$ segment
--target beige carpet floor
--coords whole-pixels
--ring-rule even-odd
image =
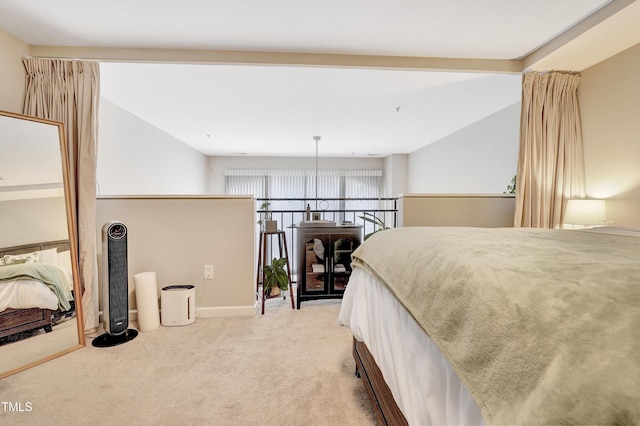
[[[9,412],[0,405],[0,424],[25,425],[45,424],[104,425],[374,425],[375,420],[361,380],[355,377],[350,330],[337,325],[340,300],[303,303],[301,310],[291,310],[289,298],[267,300],[266,314],[248,318],[202,318],[185,327],[161,327],[153,331],[141,333],[132,341],[111,348],[94,348],[88,339],[87,347],[41,365],[0,380],[0,401],[31,406],[30,410]]]

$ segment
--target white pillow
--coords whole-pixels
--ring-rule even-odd
[[[17,255],[5,255],[3,258],[5,265],[17,264],[22,263],[39,263],[39,252],[34,252],[32,253],[23,254]]]
[[[58,267],[63,270],[67,278],[69,289],[73,291],[73,282],[72,267],[70,251],[68,250],[61,252],[57,253],[57,257]]]
[[[39,258],[38,262],[44,264],[52,265],[57,266],[58,264],[58,258],[57,249],[53,248],[52,249],[42,250],[37,252],[39,256]]]
[[[72,267],[70,251],[66,250],[67,251],[58,252],[57,255],[57,264],[59,267],[68,268],[70,271]]]

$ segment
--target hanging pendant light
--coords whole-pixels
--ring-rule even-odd
[[[305,222],[301,222],[301,224],[308,224],[306,226],[334,226],[336,222],[323,219],[321,219],[321,215],[319,209],[318,189],[319,185],[318,183],[319,173],[318,160],[319,156],[318,143],[322,136],[314,136],[313,139],[315,141],[316,147],[315,162],[316,160],[315,171],[315,212],[313,212],[312,219]],[[307,204],[307,218],[310,212],[309,208],[309,204]],[[328,209],[328,204],[325,200],[323,203],[326,203]]]
[[[315,142],[316,149],[315,160],[315,208],[317,212],[318,210],[318,143],[321,138],[320,136],[314,136],[313,138]]]

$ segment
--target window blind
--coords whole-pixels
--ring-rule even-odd
[[[298,198],[311,200],[316,198],[316,170],[277,170],[273,169],[257,170],[246,170],[230,169],[225,172],[225,189],[227,194],[233,195],[248,194],[258,198]],[[317,199],[340,198],[375,198],[382,197],[382,170],[318,170],[317,175]],[[277,201],[272,203],[272,209],[284,208],[291,209],[304,209],[304,201],[299,201],[300,206],[289,203],[285,206],[279,207]],[[344,209],[346,206],[344,201],[329,201],[328,209]],[[365,206],[366,202],[348,201],[353,205],[347,208],[375,207],[375,201],[369,202],[372,206]]]

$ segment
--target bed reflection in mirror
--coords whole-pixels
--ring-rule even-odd
[[[84,345],[84,336],[78,318],[82,318],[77,280],[74,235],[66,195],[67,184],[62,159],[62,151],[64,147],[62,126],[58,123],[0,111],[0,214],[0,359],[0,378],[61,355]]]

